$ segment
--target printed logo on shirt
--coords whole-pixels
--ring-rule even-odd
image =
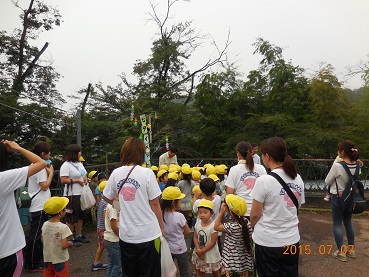
[[[286,184],[292,189],[296,191],[292,191],[295,196],[297,200],[299,199],[302,193],[302,190],[300,186],[296,184],[290,183]],[[286,201],[287,207],[293,207],[295,206],[292,200],[283,188],[281,188],[279,195],[283,195],[284,197],[284,201]]]
[[[134,201],[135,199],[135,195],[138,188],[140,188],[140,184],[134,179],[130,178],[128,178],[120,191],[120,193],[123,197],[124,201]],[[119,189],[124,180],[125,179],[123,179],[119,181],[117,185],[117,189]],[[134,186],[132,187],[128,187],[125,185],[130,184]]]
[[[253,189],[257,178],[260,176],[257,172],[246,172],[241,176],[240,181],[244,183],[244,184],[247,188],[249,190]]]
[[[204,248],[206,246],[207,242],[207,236],[206,234],[203,230],[199,230],[198,235],[198,240],[200,248]]]
[[[58,233],[55,233],[55,237],[58,238],[61,236],[60,232],[56,232]]]

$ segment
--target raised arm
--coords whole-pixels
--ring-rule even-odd
[[[32,176],[33,175],[41,170],[47,166],[47,163],[42,158],[28,150],[25,149],[17,144],[16,142],[6,140],[2,142],[6,145],[7,149],[15,152],[19,152],[21,154],[32,163],[28,168],[28,177]]]

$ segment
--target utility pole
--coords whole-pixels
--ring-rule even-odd
[[[81,148],[82,147],[81,142],[81,112],[78,108],[77,113],[77,146],[78,144]]]

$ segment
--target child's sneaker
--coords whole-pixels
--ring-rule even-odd
[[[89,241],[85,236],[81,235],[77,237],[74,239],[76,242],[84,243],[88,243]]]
[[[347,262],[347,259],[346,254],[343,254],[338,251],[340,250],[336,250],[332,255],[334,257],[343,262]]]
[[[96,271],[100,270],[107,269],[108,265],[109,264],[104,264],[100,263],[96,264],[92,263],[91,267],[91,271]]]
[[[325,201],[329,202],[330,200],[331,195],[328,193],[327,193],[324,198],[324,202]]]
[[[74,239],[70,239],[67,241],[71,241],[73,245],[73,247],[78,247],[82,245],[82,243],[77,241]]]
[[[356,258],[356,254],[355,250],[352,250],[350,254],[350,251],[347,251],[346,256],[352,258]]]

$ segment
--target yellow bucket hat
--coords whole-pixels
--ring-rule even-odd
[[[44,204],[44,209],[45,213],[52,215],[57,214],[65,208],[69,202],[69,199],[66,197],[61,197],[56,196],[49,198]]]
[[[91,179],[96,175],[97,171],[92,171],[88,174],[88,178]]]
[[[100,192],[104,192],[102,191],[104,190],[106,186],[108,181],[103,181],[98,185],[98,189]]]
[[[174,172],[172,172],[168,174],[168,179],[172,179],[177,181],[178,179],[178,174]]]
[[[165,200],[174,200],[181,199],[185,197],[185,194],[182,193],[178,187],[175,187],[172,186],[165,188],[162,194],[162,199]]]
[[[242,197],[232,194],[228,194],[225,199],[225,201],[230,210],[234,213],[239,216],[244,216],[247,210],[247,205],[245,201]]]
[[[208,175],[208,178],[210,178],[214,180],[216,182],[218,182],[220,180],[217,175],[213,174]]]
[[[203,198],[200,202],[199,200],[198,207],[198,208],[202,207],[211,208],[209,209],[213,210],[213,206],[214,206],[212,201],[204,199]]]

